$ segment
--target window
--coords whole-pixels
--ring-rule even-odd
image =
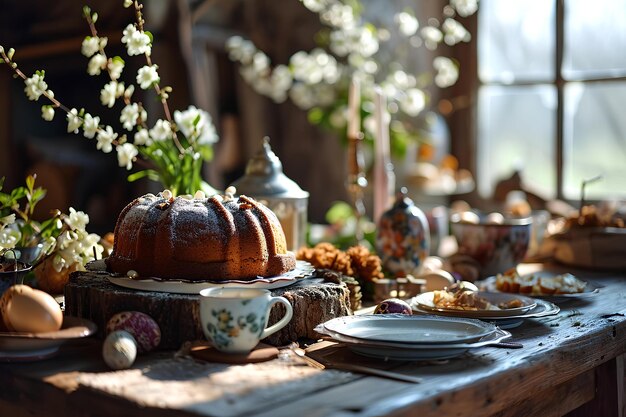
[[[604,178],[587,189],[587,197],[594,199],[626,198],[626,53],[626,0],[481,0],[478,18],[477,41],[479,89],[477,131],[477,167],[478,191],[483,198],[491,197],[496,182],[508,177],[516,170],[520,171],[525,185],[546,198],[579,199],[581,182],[601,174]]]

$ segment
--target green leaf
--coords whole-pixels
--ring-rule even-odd
[[[313,124],[320,124],[324,119],[325,112],[321,108],[317,107],[310,109],[307,116],[308,117],[308,121]]]
[[[35,176],[31,175],[29,175],[26,179],[26,183],[28,190],[32,192],[32,191],[34,187],[35,180]]]
[[[327,222],[331,224],[344,223],[348,219],[354,216],[353,208],[347,203],[343,201],[338,201],[333,203],[333,204],[327,212],[325,216]]]
[[[26,196],[27,192],[26,188],[22,187],[17,187],[11,191],[10,198],[13,202],[17,203],[17,199],[18,200]]]
[[[160,176],[158,172],[152,169],[147,169],[145,170],[139,171],[128,176],[127,179],[129,182],[133,182],[146,177],[154,181],[159,181],[161,180]]]
[[[153,34],[149,31],[144,31],[145,34],[149,37],[151,45],[153,42]]]
[[[46,194],[46,190],[40,187],[39,187],[33,191],[31,198],[31,203],[33,206],[44,198]]]
[[[198,149],[198,151],[201,155],[201,159],[205,161],[211,161],[213,157],[214,153],[213,152],[213,148],[210,146],[203,146]]]

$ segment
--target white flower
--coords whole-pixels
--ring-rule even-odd
[[[164,141],[172,137],[172,131],[171,126],[169,122],[165,120],[159,119],[149,133],[150,137],[153,141]]]
[[[146,129],[141,129],[135,133],[134,136],[134,144],[140,146],[142,145],[149,146],[153,143],[149,136],[149,131]]]
[[[252,58],[257,51],[257,50],[253,43],[249,40],[245,40],[239,36],[234,36],[229,38],[226,42],[226,48],[229,52],[229,56],[231,60],[238,61],[247,66],[252,60]]]
[[[217,142],[218,138],[214,125],[212,123],[211,116],[204,110],[198,109],[194,106],[189,106],[187,110],[182,112],[178,111],[174,111],[174,118],[178,128],[188,140],[192,141],[194,140],[201,145],[213,143]]]
[[[105,67],[107,62],[107,58],[102,54],[96,54],[89,60],[87,70],[88,74],[93,76],[95,75],[99,75]]]
[[[66,218],[66,222],[72,229],[85,230],[86,226],[89,222],[89,216],[85,213],[81,211],[77,211],[72,207],[70,207],[69,210],[70,213],[68,218]]]
[[[330,37],[330,48],[337,56],[346,56],[354,52],[359,54],[366,58],[375,54],[379,49],[379,43],[372,30],[367,27],[356,27],[332,31]]]
[[[444,34],[445,32],[444,40],[446,44],[453,46],[460,42],[467,42],[471,40],[471,35],[469,31],[462,25],[454,19],[449,18],[444,21],[442,27]]]
[[[139,118],[145,121],[147,117],[147,112],[142,108],[141,115],[139,111],[139,107],[137,103],[132,103],[125,106],[121,113],[120,120],[123,124],[124,128],[130,131],[135,127],[137,123]]]
[[[108,62],[107,67],[111,80],[115,80],[119,79],[124,68],[124,61],[120,59],[113,59]]]
[[[323,10],[328,5],[328,1],[326,0],[300,0],[306,8],[313,12],[319,12]]]
[[[478,7],[478,0],[450,0],[450,4],[457,12],[460,16],[465,17],[473,14],[477,11]]]
[[[410,89],[406,90],[404,95],[400,98],[399,102],[401,110],[408,115],[414,117],[418,115],[425,107],[426,101],[425,95],[423,91],[419,89],[415,88]]]
[[[145,32],[137,30],[137,29],[133,24],[129,24],[123,32],[122,42],[126,44],[127,52],[129,56],[144,54],[150,54],[150,42],[151,44],[150,38]]]
[[[290,89],[289,95],[294,104],[303,110],[307,110],[311,108],[317,104],[315,95],[311,87],[302,83],[297,83]]]
[[[394,15],[394,21],[398,26],[400,33],[405,36],[409,37],[415,34],[419,28],[419,24],[417,19],[413,15],[406,12],[402,12]]]
[[[70,110],[70,111],[67,115],[67,120],[68,124],[67,131],[69,133],[78,133],[80,128],[82,124],[82,120],[78,115],[78,111],[74,108]]]
[[[157,70],[158,66],[156,65],[149,66],[144,66],[138,70],[136,78],[137,82],[143,90],[150,88],[154,83],[158,83],[160,80]]]
[[[45,105],[41,107],[42,114],[42,118],[47,121],[52,121],[54,117],[55,113],[53,106],[49,105]]]
[[[293,83],[293,78],[291,72],[287,66],[283,65],[276,66],[272,72],[270,80],[270,88],[269,95],[275,102],[279,103],[285,101],[287,97],[287,92],[291,87]]]
[[[5,226],[15,223],[16,215],[13,213],[3,217],[0,217],[0,225],[4,227]]]
[[[124,0],[124,4],[123,4],[125,8],[126,8],[130,7],[133,3],[133,0]]]
[[[101,91],[100,98],[102,105],[112,108],[115,104],[115,100],[118,96],[118,82],[113,80],[104,86],[104,87]]]
[[[138,150],[133,144],[129,143],[124,143],[124,144],[117,146],[117,152],[118,162],[120,167],[126,167],[127,170],[130,170],[132,167],[133,160],[138,154]]]
[[[443,40],[443,35],[441,31],[437,28],[432,26],[426,26],[420,31],[421,35],[424,40],[425,45],[428,49],[432,50],[436,49],[437,45]]]
[[[99,117],[93,117],[87,112],[84,117],[83,128],[83,133],[85,137],[90,139],[94,137],[99,127],[100,119]]]
[[[97,37],[86,36],[82,43],[81,49],[81,53],[85,56],[89,58],[97,52],[98,52],[100,47],[99,38]]]
[[[113,141],[117,138],[117,133],[114,133],[111,126],[106,126],[106,129],[102,130],[103,129],[99,130],[96,138],[97,140],[97,149],[101,150],[105,153],[110,153],[112,150],[112,145]]]
[[[323,72],[320,66],[312,56],[303,51],[299,51],[290,57],[290,65],[293,70],[293,75],[294,79],[298,80],[310,85],[316,84],[322,81],[323,77]]]
[[[10,249],[14,248],[21,237],[21,235],[19,231],[15,229],[5,227],[0,229],[0,249]]]
[[[320,16],[322,21],[323,22],[331,26],[339,28],[348,28],[353,27],[355,22],[353,8],[349,5],[345,5],[337,2],[322,12]]]
[[[46,82],[44,80],[44,75],[35,73],[31,77],[26,79],[25,82],[26,86],[24,91],[29,99],[33,101],[37,101],[42,94],[46,91],[48,87]]]
[[[440,56],[433,59],[433,65],[437,72],[435,79],[435,83],[438,87],[443,88],[448,87],[455,84],[458,79],[459,73],[458,68],[455,64],[450,58]]]
[[[132,35],[138,31],[133,23],[127,25],[127,26],[123,31],[123,36],[120,40],[125,44],[129,43]]]

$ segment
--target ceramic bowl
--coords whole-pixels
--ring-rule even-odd
[[[524,258],[529,246],[532,228],[532,217],[522,218],[507,218],[502,216],[486,215],[482,213],[472,212],[474,215],[469,216],[464,213],[455,213],[450,218],[451,231],[458,244],[458,253],[470,256],[480,265],[480,277],[488,277],[505,271],[518,265]],[[500,221],[498,223],[494,222],[494,218]]]
[[[0,274],[0,296],[11,286],[15,284],[21,283],[21,279],[32,269],[32,265],[19,261],[17,261],[17,270],[1,271]],[[13,263],[15,260],[6,260],[0,256],[0,260],[3,264],[8,263]]]

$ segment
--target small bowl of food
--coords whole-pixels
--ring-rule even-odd
[[[499,213],[486,214],[474,211],[453,213],[450,218],[451,232],[457,241],[459,254],[466,255],[475,260],[480,267],[480,278],[491,276],[517,266],[524,258],[528,249],[532,230],[532,217],[525,217],[521,218],[505,216]]]

